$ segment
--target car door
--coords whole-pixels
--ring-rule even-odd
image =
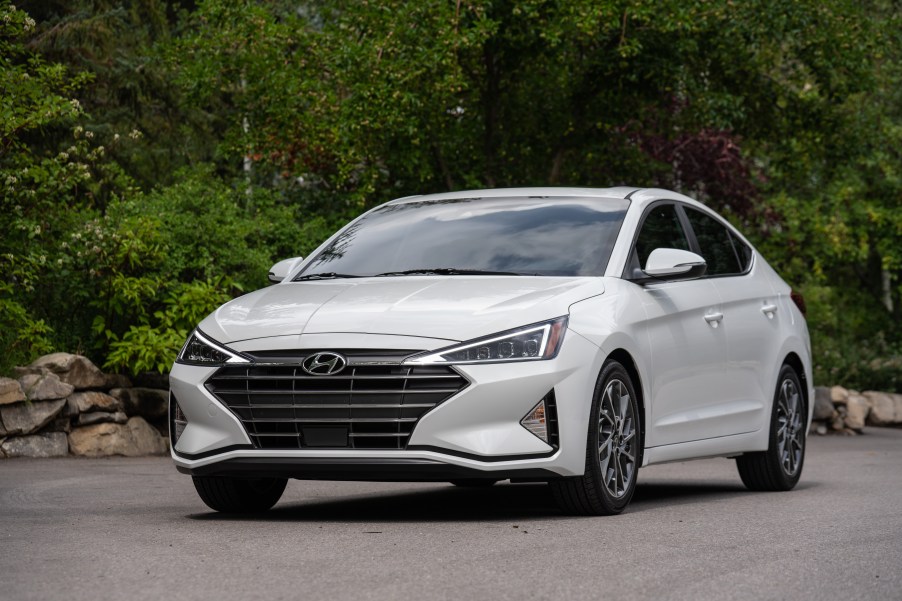
[[[685,205],[684,209],[700,255],[705,259],[708,266],[706,277],[714,285],[721,300],[723,314],[722,331],[726,336],[727,346],[725,372],[728,376],[729,387],[719,406],[718,431],[723,435],[737,434],[755,431],[765,426],[774,383],[764,380],[777,357],[779,340],[778,331],[779,315],[776,295],[770,282],[754,263],[752,249],[715,216]]]
[[[725,394],[727,383],[722,373],[725,362],[726,340],[720,325],[720,302],[713,284],[708,278],[698,280],[643,283],[639,293],[647,318],[645,325],[645,351],[650,363],[648,387],[650,414],[646,419],[646,444],[650,447],[690,441],[717,436],[719,431],[710,427],[711,416],[709,408]],[[667,201],[650,206],[644,217],[632,251],[627,277],[641,274],[635,270],[644,265],[654,248],[673,248],[690,250],[690,240],[675,204]]]

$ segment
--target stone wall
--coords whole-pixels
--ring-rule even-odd
[[[56,353],[41,357],[28,366],[15,368],[16,378],[0,378],[0,457],[53,457],[69,455],[92,456],[123,455],[127,456],[162,455],[168,452],[168,394],[166,378],[148,378],[135,387],[127,377],[116,374],[105,374],[84,356],[65,353]]]
[[[872,391],[859,392],[854,390],[848,390],[840,386],[832,387],[816,387],[812,428],[818,435],[833,432],[853,435],[862,433],[865,426],[902,426],[902,395]]]

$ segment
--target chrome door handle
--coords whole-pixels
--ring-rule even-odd
[[[769,319],[773,319],[774,316],[778,308],[776,304],[768,304],[761,307],[761,312]]]
[[[712,327],[717,328],[719,324],[723,319],[724,315],[720,311],[715,313],[709,313],[704,316],[705,319]]]

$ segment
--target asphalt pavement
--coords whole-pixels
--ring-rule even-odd
[[[279,504],[265,515],[239,518],[210,513],[197,497],[189,477],[178,474],[168,458],[0,460],[0,600],[168,600],[197,599],[236,600],[501,599],[733,599],[902,600],[902,430],[868,428],[862,437],[812,437],[800,486],[790,493],[750,493],[743,488],[732,460],[716,459],[642,468],[636,497],[623,516],[596,518],[562,517],[543,485],[505,483],[489,489],[462,489],[443,484],[291,482]]]

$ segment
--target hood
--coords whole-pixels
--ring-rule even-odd
[[[604,293],[602,278],[508,277],[480,276],[409,276],[401,277],[346,279],[284,283],[259,290],[226,303],[202,322],[199,327],[203,332],[224,344],[264,337],[322,333],[358,333],[412,336],[461,341],[567,314],[571,303]]]

